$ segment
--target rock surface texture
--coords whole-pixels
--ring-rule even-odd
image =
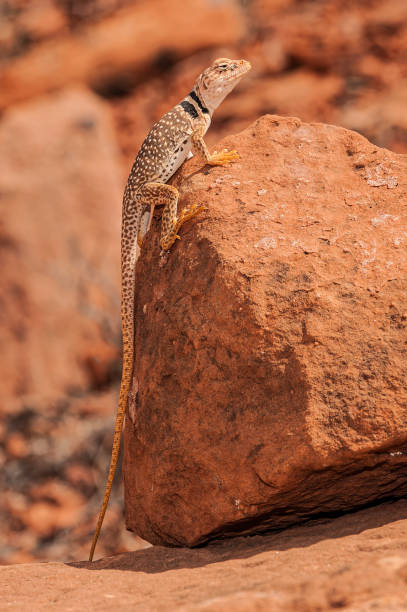
[[[406,584],[407,578],[407,501],[400,501],[394,504],[386,504],[336,519],[286,530],[282,533],[264,536],[242,537],[192,550],[152,547],[103,559],[91,564],[84,562],[70,565],[59,563],[28,564],[0,567],[0,585],[3,609],[21,612],[25,610],[75,612],[89,610],[126,612],[130,610],[145,612],[169,611],[242,612],[321,612],[340,609],[346,612],[399,612],[407,610]]]
[[[136,356],[135,381],[126,424],[125,463],[126,525],[141,537],[155,544],[194,546],[213,538],[283,527],[310,517],[349,510],[379,499],[399,497],[407,493],[406,287],[407,269],[407,158],[376,147],[358,134],[330,125],[301,123],[299,119],[265,116],[240,134],[225,140],[222,145],[238,149],[242,160],[228,168],[202,168],[196,159],[187,163],[174,181],[183,194],[180,208],[197,202],[209,208],[202,216],[182,228],[182,238],[168,255],[159,255],[157,226],[147,237],[137,269]]]

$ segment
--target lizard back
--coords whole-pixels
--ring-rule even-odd
[[[182,104],[191,104],[183,100],[162,117],[152,128],[143,142],[130,173],[127,185],[131,191],[135,191],[142,185],[150,181],[167,182],[190,154],[192,147],[191,137],[194,129],[194,119],[199,116],[195,109],[195,117],[183,108]],[[209,126],[209,121],[205,131]]]

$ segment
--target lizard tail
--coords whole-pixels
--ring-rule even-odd
[[[89,561],[92,561],[96,545],[101,529],[108,504],[111,492],[119,455],[121,439],[123,424],[127,402],[131,382],[133,366],[133,356],[131,350],[131,356],[127,350],[124,358],[122,378],[118,406],[113,440],[111,457],[104,495],[89,555]]]
[[[123,214],[122,239],[123,245],[128,240],[132,246],[130,250],[122,248],[122,322],[123,344],[123,358],[122,377],[115,426],[110,464],[102,503],[89,555],[89,561],[92,561],[97,541],[100,533],[110,496],[118,460],[124,419],[133,372],[134,356],[134,315],[135,265],[137,257],[137,239],[140,220],[140,210],[135,220],[127,214],[128,206],[128,201],[125,194]]]

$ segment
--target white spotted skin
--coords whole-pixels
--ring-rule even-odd
[[[185,138],[176,148],[173,152],[171,162],[162,168],[162,172],[161,179],[163,182],[167,182],[179,168],[188,157],[191,152],[192,146],[192,141],[190,136],[185,144]]]
[[[152,181],[167,182],[187,158],[192,148],[192,134],[194,130],[194,119],[178,104],[166,114],[151,130],[144,141],[134,163],[129,177],[128,186],[134,194],[143,184]],[[204,135],[210,124],[209,115],[204,130]]]

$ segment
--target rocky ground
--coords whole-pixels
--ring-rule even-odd
[[[81,0],[0,0],[0,204],[1,208],[0,245],[2,256],[0,339],[5,350],[0,354],[2,495],[0,501],[1,540],[0,558],[3,563],[85,559],[110,452],[110,437],[120,371],[120,341],[118,292],[120,199],[122,186],[138,147],[152,123],[190,89],[196,75],[216,56],[247,57],[254,69],[219,110],[207,138],[211,146],[225,135],[236,133],[265,113],[299,116],[302,120],[334,123],[360,132],[375,144],[402,153],[407,153],[406,99],[407,5],[403,0],[344,1],[320,0],[308,4],[300,0],[209,3],[201,0],[185,3],[180,11],[178,1]],[[99,554],[132,550],[142,545],[123,528],[120,483],[116,487]],[[324,564],[299,558],[292,572],[297,573],[302,562],[315,563],[316,573]],[[63,567],[63,571],[83,576],[84,570]]]
[[[2,610],[46,610],[53,609],[74,612],[88,610],[193,611],[228,612],[322,612],[330,610],[343,610],[347,612],[401,612],[407,608],[407,502],[387,504],[338,518],[287,530],[280,533],[215,542],[206,547],[192,550],[151,547],[106,558],[91,565],[86,562],[68,565],[61,562],[7,566],[0,569],[0,587],[2,594]]]

